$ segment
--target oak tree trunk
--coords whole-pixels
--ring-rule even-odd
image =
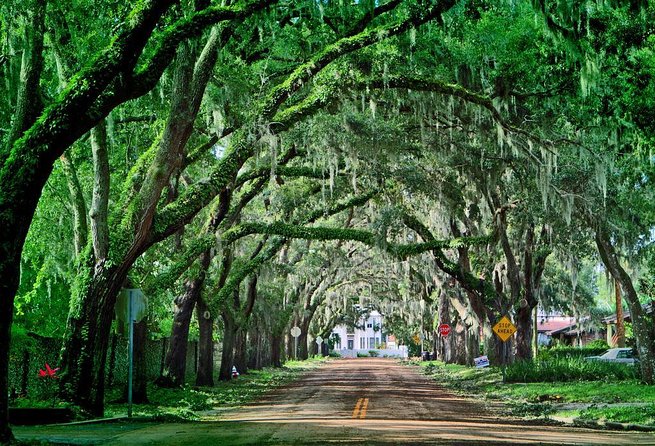
[[[271,337],[271,360],[273,367],[278,368],[282,366],[282,360],[281,356],[282,350],[283,336],[279,334],[272,334]]]
[[[186,287],[185,292],[175,300],[175,304],[172,329],[165,360],[163,373],[156,381],[157,385],[164,387],[170,387],[183,386],[185,382],[187,356],[188,348],[189,329],[194,309],[197,303],[200,290],[192,285]]]
[[[78,301],[71,305],[68,324],[61,355],[62,372],[60,386],[62,396],[76,403],[84,410],[95,416],[102,416],[104,412],[105,370],[111,324],[114,317],[114,309],[116,298],[127,275],[127,270],[115,267],[106,267],[102,264],[97,266],[89,273],[90,268],[87,263],[88,286]]]
[[[533,319],[532,315],[533,311],[533,306],[525,305],[520,307],[515,317],[516,333],[516,357],[521,360],[530,359],[532,356],[532,332],[533,334],[532,325]]]
[[[237,369],[240,374],[244,374],[248,372],[247,357],[246,358],[247,350],[247,331],[242,327],[238,328],[235,336],[234,347],[234,357],[233,362]]]
[[[222,318],[224,325],[223,342],[222,349],[221,362],[219,374],[219,380],[224,381],[230,380],[233,366],[235,340],[237,328],[234,320],[230,315],[225,312],[222,313]]]
[[[196,386],[214,386],[214,354],[213,333],[214,319],[209,311],[209,309],[203,299],[199,299],[197,303],[197,316],[199,327],[198,356],[198,368],[196,378]]]

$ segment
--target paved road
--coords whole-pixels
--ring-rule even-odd
[[[34,428],[19,428],[15,433],[22,439],[31,438],[82,444],[135,445],[194,445],[198,444],[235,445],[302,445],[337,444],[341,445],[438,444],[490,445],[511,444],[612,444],[655,444],[655,435],[648,433],[631,433],[545,426],[497,418],[498,408],[476,401],[452,395],[415,370],[386,359],[363,358],[332,361],[292,384],[270,393],[260,402],[222,415],[221,420],[181,424],[113,423],[109,425],[91,425],[75,428],[59,427],[41,431]]]

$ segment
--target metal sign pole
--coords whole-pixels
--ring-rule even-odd
[[[128,343],[128,393],[127,397],[128,401],[128,417],[132,417],[132,391],[133,369],[133,349],[134,327],[133,300],[133,291],[129,290],[128,309],[129,338]]]
[[[298,358],[298,336],[294,337],[294,352],[295,360],[299,359]]]
[[[505,383],[506,381],[506,372],[507,354],[506,350],[507,342],[504,341],[502,345],[503,345],[502,352],[502,365],[503,363],[502,370],[502,382]]]

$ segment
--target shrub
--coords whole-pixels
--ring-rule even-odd
[[[342,355],[338,352],[334,350],[330,350],[328,354],[329,357],[338,358],[342,357],[340,356]]]
[[[543,349],[538,352],[537,359],[544,361],[572,358],[583,358],[589,356],[595,356],[604,353],[608,347],[586,347],[582,348],[578,347],[567,347],[556,347],[547,349]]]
[[[358,352],[357,355],[357,357],[369,357],[369,354],[365,353]]]
[[[373,357],[377,357],[379,356],[379,352],[375,350],[369,350],[369,356]]]
[[[606,350],[610,348],[608,344],[605,340],[601,339],[596,339],[587,344],[584,348],[585,349],[595,349]]]
[[[550,360],[522,361],[506,366],[506,382],[558,382],[606,380],[627,380],[637,378],[638,368],[619,363],[600,361],[589,361],[579,358],[563,358]]]

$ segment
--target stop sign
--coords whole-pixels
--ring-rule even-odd
[[[445,337],[448,336],[451,330],[451,329],[450,325],[443,323],[444,324],[440,324],[438,328],[438,333],[439,331],[440,335]]]

